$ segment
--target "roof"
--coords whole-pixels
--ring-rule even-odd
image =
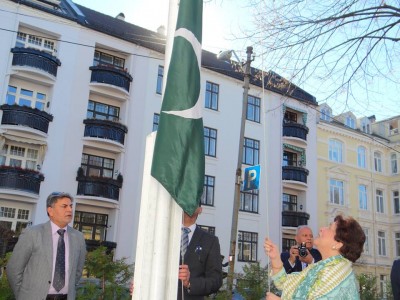
[[[71,3],[71,0],[61,0],[61,6],[64,12],[60,14],[60,9],[48,9],[28,0],[10,0],[24,4],[66,18],[74,20],[83,26],[91,29],[135,44],[155,51],[164,54],[165,52],[166,37],[163,35],[127,22],[123,20],[109,16],[77,4]],[[312,105],[318,105],[315,97],[273,71],[264,72],[264,87],[268,90],[305,102]],[[238,71],[234,63],[223,61],[217,59],[216,54],[202,49],[202,66],[215,72],[240,80],[244,80],[244,74]],[[250,83],[257,86],[262,87],[262,82],[259,78],[262,71],[255,68],[251,68],[251,75]]]

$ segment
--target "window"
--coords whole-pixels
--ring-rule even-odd
[[[294,195],[283,193],[282,200],[282,210],[285,211],[297,211],[297,195]]]
[[[75,211],[74,223],[73,227],[77,230],[81,231],[83,233],[85,240],[105,241],[106,239],[108,224],[108,215],[104,214],[95,213],[79,211]]]
[[[32,48],[49,53],[54,56],[56,51],[55,46],[55,42],[49,38],[41,37],[32,34],[28,34],[23,32],[18,32],[17,35],[16,43],[16,47],[27,48]]]
[[[158,130],[160,115],[156,113],[154,113],[153,118],[153,127],[152,131],[156,131]]]
[[[249,94],[248,98],[247,111],[246,119],[250,121],[258,122],[259,124],[260,120],[260,105],[261,99],[257,97],[251,96]]]
[[[381,298],[379,299],[388,299],[387,296],[387,292],[388,284],[387,275],[381,275],[379,276],[380,280],[380,294]]]
[[[283,166],[297,166],[297,154],[292,152],[286,151],[284,151],[283,156]]]
[[[374,167],[376,172],[382,172],[382,161],[381,154],[378,152],[374,152]]]
[[[25,209],[20,209],[9,207],[0,207],[0,225],[5,227],[16,232],[18,236],[21,233],[22,229],[26,228],[29,220],[30,212],[29,210]]]
[[[397,165],[397,156],[394,152],[392,155],[391,153],[391,170],[392,174],[397,174],[398,170]]]
[[[400,232],[395,232],[395,253],[394,253],[396,257],[399,257],[400,255]]]
[[[282,251],[285,252],[289,252],[289,250],[290,250],[292,246],[297,245],[297,242],[293,239],[283,238],[282,241]]]
[[[400,214],[400,202],[399,191],[397,190],[395,191],[393,191],[393,196],[394,212],[396,214]]]
[[[365,241],[363,249],[364,253],[368,255],[369,253],[369,229],[367,228],[363,228],[364,233],[366,238]]]
[[[212,128],[204,127],[204,137],[205,155],[216,157],[216,152],[217,134],[217,130]]]
[[[251,232],[239,231],[238,236],[238,248],[239,252],[238,257],[238,261],[249,262],[256,262],[257,260],[257,253],[258,235],[257,233]]]
[[[242,211],[254,213],[258,213],[258,208],[259,194],[258,190],[251,190],[247,191],[241,191],[240,196],[240,210]]]
[[[210,234],[215,236],[215,227],[203,225],[198,225],[198,227],[199,227],[203,230],[209,233]]]
[[[104,177],[109,178],[113,178],[114,166],[114,159],[112,159],[83,153],[82,157],[81,166],[84,172],[84,176]]]
[[[334,180],[336,179],[331,179],[330,182],[330,203],[333,204],[344,205],[344,191],[343,186],[344,188],[344,184],[342,181]]]
[[[254,140],[249,138],[244,138],[244,145],[243,158],[242,163],[249,165],[255,165],[259,164],[259,151],[260,143],[258,140]]]
[[[359,208],[363,210],[368,210],[367,192],[367,187],[364,185],[359,185]]]
[[[87,118],[90,119],[108,120],[115,121],[119,121],[119,115],[120,109],[117,107],[89,100],[88,104],[87,113]]]
[[[382,231],[378,231],[378,255],[382,256],[386,256],[386,233]]]
[[[378,213],[384,213],[384,206],[383,191],[381,190],[376,190],[376,208]]]
[[[205,108],[211,109],[214,110],[218,110],[219,90],[219,85],[211,82],[209,82],[207,80],[206,84],[205,103]]]
[[[6,104],[11,105],[16,104],[20,106],[27,106],[33,108],[35,108],[39,110],[44,111],[47,105],[47,99],[46,94],[38,91],[34,91],[19,87],[9,85],[8,88],[6,98]]]
[[[284,122],[287,123],[297,123],[297,114],[295,112],[287,111],[286,109],[284,117]]]
[[[162,94],[163,82],[164,67],[162,66],[158,66],[157,82],[156,85],[156,93],[161,95]]]
[[[332,161],[338,162],[342,162],[342,149],[343,147],[341,142],[337,140],[332,139],[330,140],[329,141],[329,159]]]
[[[366,169],[366,148],[362,146],[359,146],[357,149],[357,163],[358,167]]]
[[[201,203],[202,205],[213,206],[214,204],[214,195],[215,181],[215,177],[207,175],[204,176],[204,180],[203,193],[201,199]]]
[[[39,153],[38,149],[29,148],[21,147],[16,145],[8,144],[4,144],[2,149],[0,153],[0,165],[7,165],[12,167],[16,167],[25,169],[36,170],[39,163],[38,161]]]
[[[320,119],[326,121],[328,121],[328,123],[331,119],[331,113],[330,109],[324,108],[322,109],[321,110]]]
[[[105,53],[95,50],[94,57],[93,65],[95,66],[102,65],[111,66],[120,69],[124,69],[125,61],[125,59],[115,56]]]
[[[355,121],[351,116],[347,116],[346,118],[345,125],[353,129],[355,129]]]

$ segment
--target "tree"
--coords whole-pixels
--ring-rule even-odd
[[[375,96],[370,84],[380,78],[398,85],[400,77],[397,70],[399,66],[400,12],[399,1],[393,0],[326,0],[322,1],[316,0],[303,1],[299,0],[248,0],[254,11],[254,20],[256,29],[246,34],[258,47],[257,51],[264,54],[269,67],[292,81],[299,83],[309,83],[314,79],[318,80],[321,93],[325,92],[325,99],[335,96],[344,98],[347,104],[348,100],[359,98],[359,90],[366,91],[367,95]],[[368,104],[363,99],[364,107]]]
[[[85,268],[89,276],[98,280],[86,280],[86,284],[78,290],[77,299],[84,300],[88,300],[129,299],[129,292],[126,287],[133,276],[133,266],[126,263],[124,258],[117,260],[113,260],[113,253],[108,252],[107,247],[101,246],[93,251],[88,253],[86,259]]]
[[[3,272],[0,272],[0,300],[11,300],[15,299],[12,291],[8,281],[6,272],[4,272],[6,266],[8,261],[11,256],[11,252],[10,252],[6,254],[4,258],[0,258],[0,270]]]

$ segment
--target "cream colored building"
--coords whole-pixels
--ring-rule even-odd
[[[377,122],[374,116],[357,119],[353,113],[348,112],[333,117],[330,107],[324,104],[319,106],[320,118],[317,129],[318,181],[318,221],[320,227],[326,225],[339,213],[352,216],[359,221],[363,228],[367,238],[362,256],[355,265],[356,271],[376,275],[379,281],[380,290],[385,289],[384,282],[389,280],[392,261],[400,256],[400,200],[399,196],[400,186],[399,161],[400,155],[400,136],[399,132],[400,116]]]

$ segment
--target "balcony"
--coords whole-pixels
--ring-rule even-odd
[[[126,126],[122,124],[115,122],[107,120],[91,119],[84,119],[85,128],[84,135],[86,137],[92,137],[110,140],[124,145],[125,134],[126,134],[128,130]]]
[[[44,178],[43,174],[36,171],[27,169],[23,169],[15,167],[6,166],[2,165],[0,168],[0,188],[23,191],[30,193],[39,194],[40,189],[40,185]]]
[[[13,54],[12,66],[26,66],[35,68],[43,71],[55,77],[57,76],[57,70],[61,63],[59,59],[46,52],[35,49],[29,48],[24,48],[17,47],[10,49]]]
[[[291,211],[282,211],[282,226],[295,227],[297,227],[301,225],[308,225],[308,221],[310,217],[311,216],[307,213],[303,212]]]
[[[282,180],[286,180],[295,181],[301,182],[307,184],[307,179],[309,172],[307,169],[301,167],[295,166],[283,166],[282,169]]]
[[[289,137],[293,137],[301,139],[305,141],[307,140],[307,135],[309,131],[308,127],[304,125],[297,123],[292,122],[288,122],[283,124],[283,136]]]
[[[107,248],[107,254],[111,253],[112,250],[116,249],[117,245],[117,243],[109,241],[88,240],[85,240],[86,244],[86,248],[89,252],[97,249],[98,247],[103,246]]]
[[[103,83],[118,87],[123,89],[129,93],[130,85],[133,79],[131,75],[126,71],[106,65],[98,65],[96,66],[92,66],[89,68],[92,72],[91,77],[91,82]]]
[[[100,197],[117,201],[119,200],[119,191],[122,186],[122,176],[117,180],[110,178],[100,177],[84,176],[78,174],[76,179],[78,182],[78,188],[77,195],[82,195],[89,196]]]
[[[43,111],[37,109],[33,109],[30,107],[24,106],[3,104],[0,107],[1,110],[3,110],[3,114],[1,122],[2,125],[13,125],[26,126],[40,131],[46,133],[48,132],[49,122],[53,121],[53,116]]]

